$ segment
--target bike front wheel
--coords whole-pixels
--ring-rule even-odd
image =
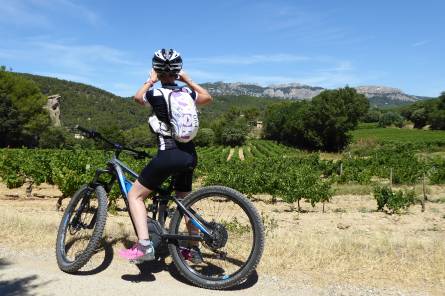
[[[84,185],[73,195],[65,211],[59,226],[56,244],[56,256],[58,265],[61,270],[70,273],[80,270],[90,259],[99,246],[105,226],[107,215],[107,197],[105,189],[101,186],[93,188],[88,185]]]
[[[169,244],[169,250],[175,264],[179,271],[187,280],[200,287],[211,289],[225,289],[242,283],[254,270],[258,264],[262,255],[264,247],[264,229],[259,215],[251,201],[239,192],[230,188],[221,186],[209,186],[198,190],[190,194],[183,202],[184,206],[198,218],[199,222],[205,225],[212,233],[212,240],[201,233],[202,241],[198,242],[180,240]],[[170,223],[170,234],[178,234],[185,235],[199,232],[197,228],[191,226],[191,221],[184,218],[184,214],[177,210]],[[198,246],[202,256],[202,261],[190,260],[183,250],[196,248]]]

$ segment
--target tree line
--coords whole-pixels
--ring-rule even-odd
[[[237,146],[243,145],[259,119],[265,122],[261,137],[273,140],[295,147],[311,150],[339,151],[345,148],[351,141],[350,131],[356,128],[359,121],[378,122],[382,127],[391,125],[402,126],[407,119],[414,123],[414,127],[419,128],[430,125],[432,129],[445,129],[445,92],[436,100],[423,101],[398,109],[386,111],[370,107],[366,97],[357,93],[353,88],[346,87],[341,89],[324,91],[311,100],[293,101],[251,97],[247,96],[217,96],[213,105],[200,109],[200,130],[195,141],[198,146],[224,145]],[[129,98],[125,99],[91,86],[52,78],[27,74],[13,73],[3,66],[0,69],[0,147],[16,147],[69,148],[73,147],[92,148],[103,148],[89,140],[77,140],[69,128],[77,124],[100,131],[106,137],[133,147],[156,146],[155,137],[150,133],[146,121],[149,111],[139,107]],[[43,107],[46,103],[46,96],[58,93],[63,97],[60,103],[62,127],[52,127],[48,113]]]
[[[367,114],[363,117],[363,121],[370,123],[374,122],[378,124],[379,127],[386,127],[390,126],[403,127],[407,122],[411,122],[414,128],[421,129],[427,126],[433,130],[445,130],[445,92],[442,92],[439,98],[419,101],[412,104],[388,110],[384,110],[377,108],[371,108]]]

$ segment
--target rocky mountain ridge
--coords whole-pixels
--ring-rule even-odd
[[[393,100],[397,100],[401,101],[412,102],[419,100],[419,98],[415,96],[406,94],[399,89],[390,87],[380,86],[360,86],[355,88],[356,89],[358,93],[364,94],[368,98],[385,96]]]
[[[322,92],[325,88],[319,87],[315,87],[297,83],[283,84],[277,84],[266,86],[261,86],[256,84],[240,83],[231,83],[217,82],[215,83],[208,83],[204,84],[213,95],[245,95],[261,97],[280,98],[296,100],[310,99]],[[360,86],[355,88],[357,92],[365,95],[373,105],[379,106],[392,105],[401,105],[411,103],[423,99],[423,98],[407,94],[399,89],[385,86]]]

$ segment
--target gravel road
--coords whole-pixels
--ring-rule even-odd
[[[51,295],[61,295],[65,296],[80,295],[135,295],[155,295],[159,296],[177,294],[184,296],[217,295],[243,295],[250,296],[271,295],[275,296],[288,295],[429,295],[421,292],[404,292],[389,288],[373,288],[360,286],[332,284],[324,287],[318,287],[308,279],[297,278],[293,281],[283,281],[279,278],[254,274],[248,281],[241,286],[229,291],[212,291],[199,288],[187,284],[177,273],[171,264],[147,263],[141,266],[132,265],[113,256],[97,266],[78,275],[72,275],[61,272],[58,268],[54,256],[50,250],[30,251],[22,252],[0,245],[0,295],[4,296]]]

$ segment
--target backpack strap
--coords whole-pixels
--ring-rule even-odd
[[[166,102],[167,106],[167,113],[168,119],[170,126],[171,137],[173,138],[174,137],[173,133],[174,131],[173,127],[171,123],[172,118],[171,101],[171,97],[172,93],[176,90],[171,90],[168,96],[168,98],[166,98],[165,94],[162,90],[162,88],[157,89],[160,91],[162,95]]]

